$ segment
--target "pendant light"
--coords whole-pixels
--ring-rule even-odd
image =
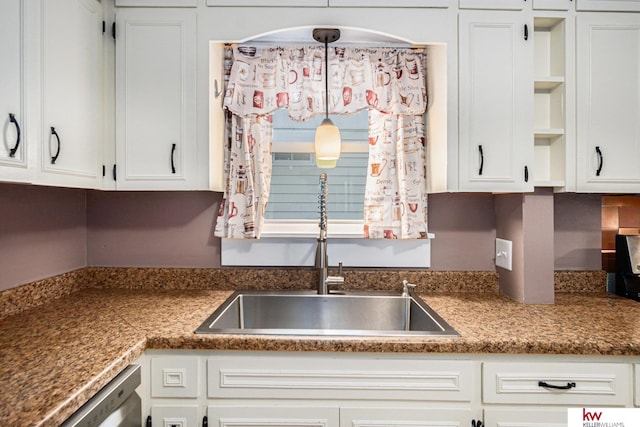
[[[317,128],[315,135],[315,151],[316,163],[319,168],[334,168],[340,155],[341,147],[341,142],[340,131],[329,118],[329,101],[328,82],[329,78],[328,71],[328,43],[336,41],[340,38],[340,29],[330,29],[318,28],[313,30],[313,39],[319,42],[324,43],[325,47],[325,118]]]

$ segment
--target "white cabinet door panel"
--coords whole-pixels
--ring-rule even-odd
[[[485,409],[484,414],[484,425],[487,427],[566,427],[567,423],[567,409],[561,409],[545,407],[537,409],[527,408],[511,407],[509,408],[502,408],[498,409],[494,408]]]
[[[0,181],[9,181],[26,182],[30,179],[27,164],[27,156],[24,121],[25,116],[23,96],[23,21],[22,0],[4,0],[2,6],[2,13],[0,13],[0,168]]]
[[[640,11],[640,0],[576,0],[576,9],[582,11]]]
[[[640,192],[640,92],[640,16],[633,14],[595,14],[579,14],[577,21],[577,81],[577,191],[602,192]]]
[[[254,406],[250,403],[239,406],[208,406],[207,413],[210,425],[222,427],[280,427],[284,426],[307,427],[334,427],[339,425],[340,412],[338,407],[297,407],[276,405],[268,406]]]
[[[460,191],[533,191],[533,178],[525,173],[525,166],[530,175],[533,155],[533,85],[532,76],[533,54],[533,26],[519,12],[497,12],[465,11],[460,13],[459,38],[460,73],[459,80],[459,124],[460,138],[459,145]]]
[[[42,113],[40,175],[38,181],[47,184],[87,187],[99,187],[101,183],[102,117],[102,5],[94,0],[65,0],[57,2],[42,1],[41,63],[42,69]]]
[[[196,95],[195,79],[196,65],[195,49],[196,29],[196,16],[194,11],[187,9],[126,9],[119,12],[116,20],[118,30],[116,50],[116,148],[117,176],[116,185],[118,189],[195,189],[193,182],[197,174],[196,161],[197,150],[195,109]]]
[[[373,408],[362,408],[340,407],[340,427],[405,427],[409,426],[414,427],[468,427],[471,423],[472,417],[471,410],[467,408],[442,409],[426,408],[421,409],[407,408],[382,407],[378,406]]]

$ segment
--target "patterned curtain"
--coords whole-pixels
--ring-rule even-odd
[[[369,157],[364,206],[364,237],[374,239],[427,239],[427,203],[425,157],[425,136],[422,115],[408,116],[382,113],[375,110],[369,110]]]
[[[259,238],[264,221],[264,214],[268,200],[271,176],[271,141],[272,125],[271,116],[241,117],[229,112],[227,116],[227,150],[225,150],[225,179],[226,185],[224,195],[219,210],[214,235],[220,237],[240,239]]]
[[[422,50],[390,48],[366,48],[331,46],[328,55],[329,114],[350,114],[369,109],[369,129],[370,154],[365,201],[365,238],[426,238],[426,188],[424,127],[422,119],[428,105],[424,69],[425,57]],[[232,45],[225,52],[226,86],[224,104],[227,111],[228,146],[225,170],[227,185],[215,232],[215,236],[237,238],[259,238],[268,197],[271,172],[271,115],[276,109],[286,108],[291,119],[302,121],[325,113],[325,89],[324,44],[310,46],[266,46]]]

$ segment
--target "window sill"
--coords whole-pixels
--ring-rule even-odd
[[[265,220],[261,237],[264,238],[317,238],[319,234],[319,222],[314,220]],[[327,237],[331,239],[361,239],[363,236],[363,226],[364,224],[362,220],[329,220],[327,228]],[[428,233],[428,239],[436,238],[433,233]]]

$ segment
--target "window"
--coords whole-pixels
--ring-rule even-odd
[[[315,130],[324,117],[320,116],[304,122],[297,122],[288,117],[287,110],[279,109],[273,114],[273,165],[269,203],[265,215],[267,226],[265,230],[266,235],[284,235],[288,230],[294,234],[317,235],[318,212],[319,176],[324,170],[328,175],[329,194],[328,201],[328,217],[332,226],[328,229],[341,235],[349,234],[355,237],[362,235],[363,205],[368,157],[368,116],[366,110],[347,116],[330,116],[335,124],[340,128],[343,148],[343,153],[335,169],[320,169],[316,167],[313,151]]]

